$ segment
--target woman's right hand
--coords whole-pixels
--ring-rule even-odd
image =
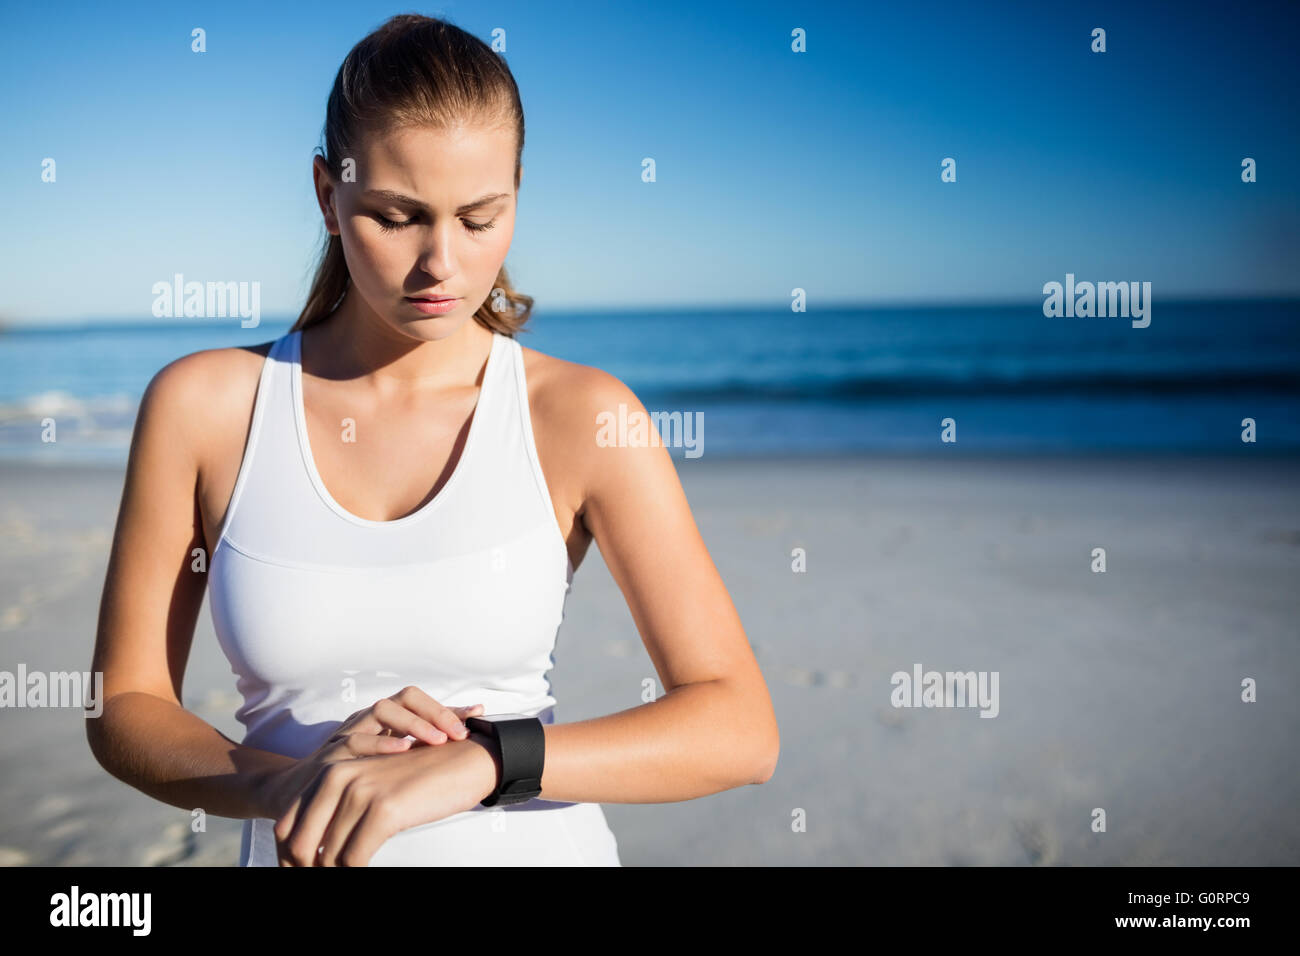
[[[408,686],[397,693],[351,715],[335,731],[315,752],[265,776],[261,784],[262,801],[270,818],[278,819],[284,815],[300,794],[328,764],[361,756],[402,752],[409,749],[413,742],[408,735],[430,745],[443,744],[450,738],[462,740],[469,736],[462,719],[482,713],[483,704],[447,708],[416,686]]]

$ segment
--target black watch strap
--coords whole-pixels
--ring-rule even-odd
[[[488,736],[495,741],[501,768],[501,777],[497,789],[480,803],[485,806],[503,806],[524,802],[539,796],[544,765],[545,749],[544,725],[538,717],[509,714],[467,718],[464,722],[470,731]]]

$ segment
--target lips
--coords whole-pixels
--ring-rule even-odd
[[[453,301],[458,297],[444,296],[432,296],[418,295],[416,296],[409,296],[406,298],[416,301],[438,302]]]
[[[437,298],[417,297],[405,297],[411,306],[418,311],[427,315],[442,315],[447,314],[459,308],[460,297],[441,297]]]

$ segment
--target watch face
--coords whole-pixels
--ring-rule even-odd
[[[477,719],[480,719],[495,722],[522,719],[530,719],[528,715],[516,714],[497,714],[499,715],[482,716]]]

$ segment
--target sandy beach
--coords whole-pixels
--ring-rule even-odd
[[[870,457],[782,460],[712,460],[706,457],[676,462],[705,541],[733,596],[773,694],[782,733],[781,761],[771,782],[677,804],[603,805],[626,865],[1300,865],[1300,774],[1294,752],[1300,719],[1300,461],[1283,459],[1134,458],[968,459]],[[7,865],[232,865],[238,858],[240,821],[210,817],[206,833],[190,833],[189,812],[163,805],[113,779],[90,755],[79,709],[0,709],[0,863]],[[124,471],[120,467],[22,464],[0,463],[0,670],[87,670]],[[621,595],[594,547],[574,581],[551,672],[560,723],[637,706],[643,678],[656,676]],[[234,678],[216,641],[205,602],[185,683],[185,705],[237,741]],[[983,719],[979,707],[895,707],[892,674],[915,670],[997,672],[997,715]],[[1257,681],[1257,701],[1242,702],[1242,681]],[[795,548],[805,549],[806,572],[791,570]],[[1106,832],[1093,832],[1094,808],[1105,810]],[[1106,572],[1093,571],[1096,548],[1105,548]]]

